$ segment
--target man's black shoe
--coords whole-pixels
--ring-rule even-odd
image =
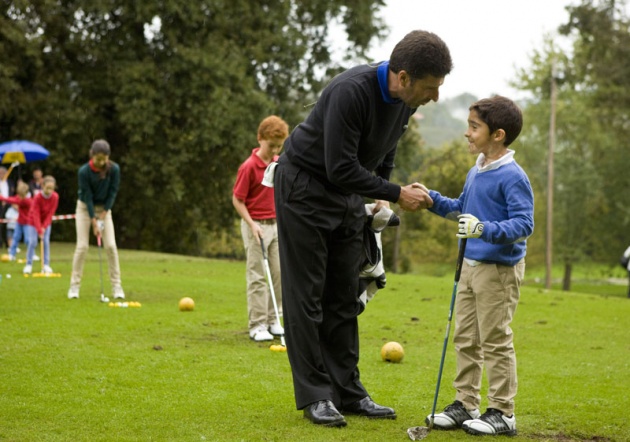
[[[308,419],[315,424],[332,427],[345,427],[347,424],[344,418],[335,407],[333,403],[329,400],[322,400],[309,404],[304,410],[304,417]]]
[[[368,395],[367,397],[343,407],[343,413],[352,414],[371,418],[396,419],[396,412],[391,408],[376,404]]]

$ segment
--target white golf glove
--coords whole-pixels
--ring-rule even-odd
[[[264,173],[262,182],[261,184],[267,187],[273,188],[274,187],[274,183],[275,169],[278,163],[274,161],[269,164],[266,169]]]
[[[483,234],[484,225],[474,216],[470,214],[462,214],[458,216],[459,222],[459,227],[457,237],[460,238],[478,238]]]
[[[97,220],[97,226],[99,231],[103,232],[105,227],[104,225],[104,221],[102,220]]]

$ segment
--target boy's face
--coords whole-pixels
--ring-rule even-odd
[[[49,196],[54,192],[55,188],[55,184],[51,182],[48,182],[44,184],[42,188],[42,192],[45,196]]]
[[[263,139],[258,140],[260,144],[261,149],[265,151],[268,155],[272,156],[279,155],[282,149],[285,138],[272,138],[267,140]]]
[[[99,153],[92,156],[94,166],[99,169],[103,169],[106,165],[109,158],[109,156],[104,154]]]
[[[474,155],[481,153],[487,154],[490,148],[496,146],[494,134],[490,134],[489,126],[480,119],[476,110],[471,110],[468,119],[468,128],[465,134],[469,144],[469,153]]]

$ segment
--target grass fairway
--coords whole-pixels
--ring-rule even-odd
[[[407,441],[406,428],[421,425],[431,410],[454,276],[440,278],[388,274],[388,286],[379,292],[360,317],[362,381],[376,401],[396,408],[397,421],[375,421],[349,416],[346,429],[327,429],[310,424],[294,406],[291,377],[286,353],[270,352],[268,344],[257,344],[248,339],[244,263],[123,250],[119,252],[127,300],[141,302],[141,308],[113,308],[98,302],[100,292],[98,252],[91,247],[79,300],[67,300],[73,244],[52,243],[53,269],[63,275],[59,278],[26,278],[21,275],[22,264],[0,262],[0,441]],[[630,441],[630,325],[630,302],[621,286],[618,297],[544,290],[525,285],[513,325],[519,368],[519,389],[516,412],[519,435],[510,441]],[[449,343],[438,407],[442,408],[453,400],[454,353]],[[390,340],[401,342],[406,353],[402,364],[392,364],[380,361],[380,346]],[[432,431],[426,440],[437,441],[477,440],[461,432]],[[197,302],[193,312],[178,312],[178,300],[187,295]],[[106,276],[105,293],[111,295]]]

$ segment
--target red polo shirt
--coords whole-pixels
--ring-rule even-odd
[[[267,166],[256,154],[261,147],[258,147],[253,149],[249,158],[242,163],[238,170],[235,184],[233,189],[233,193],[236,198],[244,202],[252,219],[262,220],[263,219],[275,219],[276,217],[274,198],[274,189],[265,186],[261,184],[263,179],[264,173]],[[274,162],[279,158],[275,155]]]

